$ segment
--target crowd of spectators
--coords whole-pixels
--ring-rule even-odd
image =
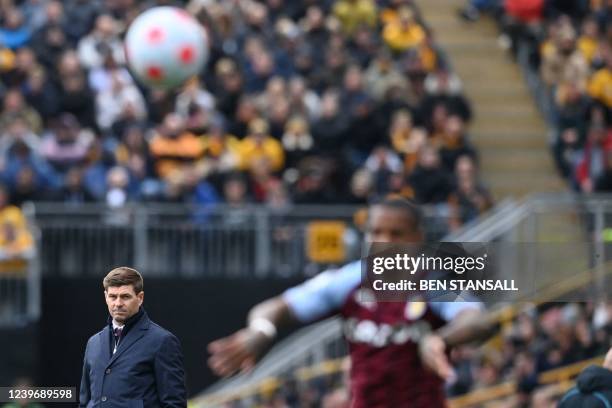
[[[569,303],[563,304],[553,303],[540,306],[526,307],[511,320],[503,323],[497,335],[484,347],[468,345],[454,348],[449,355],[456,372],[455,379],[447,384],[447,394],[450,398],[460,396],[473,390],[491,387],[507,382],[515,382],[516,392],[496,400],[496,408],[554,408],[564,390],[540,382],[539,375],[548,371],[596,357],[602,357],[612,346],[612,303]],[[346,387],[348,360],[342,370],[320,375],[305,381],[298,381],[295,376],[290,375],[278,382],[261,383],[258,396],[226,404],[226,408],[240,408],[244,406],[257,406],[263,408],[307,407],[348,408]]]
[[[277,0],[185,1],[159,0],[9,0],[0,2],[0,71],[2,104],[0,114],[0,177],[17,205],[29,200],[48,200],[72,203],[102,202],[114,207],[138,200],[204,204],[253,202],[273,205],[345,203],[364,204],[379,196],[394,194],[450,209],[452,226],[457,226],[491,206],[491,196],[479,180],[477,155],[466,132],[472,113],[457,78],[410,0],[340,0],[285,2]],[[135,82],[125,64],[122,39],[131,20],[145,8],[157,5],[174,5],[185,7],[203,23],[210,40],[210,58],[205,71],[178,89],[169,91],[149,89]]]
[[[516,53],[521,43],[527,48],[531,68],[538,71],[546,93],[545,97],[550,101],[550,121],[553,128],[552,147],[554,159],[560,174],[567,179],[575,190],[586,194],[596,192],[612,192],[612,2],[607,0],[471,0],[461,15],[470,20],[477,19],[480,13],[486,10],[498,18],[512,50]]]

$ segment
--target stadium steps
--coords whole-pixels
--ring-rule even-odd
[[[498,44],[498,29],[492,20],[485,18],[476,23],[465,23],[458,18],[457,10],[465,4],[454,0],[418,0],[417,4],[427,24],[433,29],[434,37],[448,57],[451,64],[464,83],[465,92],[473,106],[474,118],[470,128],[471,139],[481,152],[483,177],[497,199],[509,196],[520,197],[533,192],[566,190],[565,182],[557,175],[548,145],[548,128],[538,110],[518,66]]]

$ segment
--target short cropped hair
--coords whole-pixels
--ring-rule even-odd
[[[103,285],[105,292],[110,287],[118,287],[128,285],[132,285],[135,293],[138,294],[143,290],[144,283],[141,274],[133,268],[122,266],[123,267],[118,267],[110,271],[103,280]]]
[[[411,219],[414,230],[418,230],[422,228],[423,224],[423,215],[421,210],[418,205],[411,201],[402,197],[391,195],[389,196],[374,202],[371,206],[377,206],[389,208],[399,210],[404,212]]]

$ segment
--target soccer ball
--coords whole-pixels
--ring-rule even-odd
[[[178,86],[201,71],[208,58],[208,43],[206,34],[202,26],[188,13],[183,9],[167,6],[150,8],[138,16],[129,27],[125,39],[125,46],[126,60],[129,68],[139,81],[153,88],[170,89]]]

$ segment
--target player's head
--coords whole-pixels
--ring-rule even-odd
[[[400,198],[387,198],[371,205],[368,214],[368,220],[366,228],[366,242],[389,243],[422,242],[424,237],[422,229],[422,215],[418,206],[407,200]]]
[[[143,302],[144,297],[143,286],[143,279],[140,273],[133,268],[125,267],[118,267],[109,272],[103,281],[105,297],[109,312],[114,320],[119,323],[123,323],[130,317],[137,313]]]

